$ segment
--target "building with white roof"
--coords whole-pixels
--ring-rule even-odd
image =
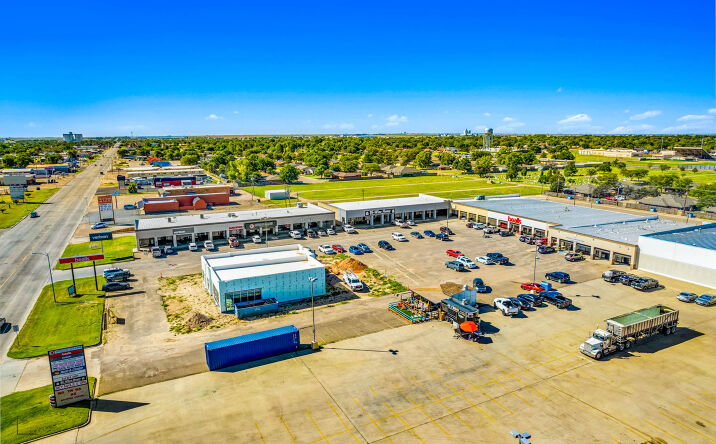
[[[334,210],[338,221],[344,224],[357,225],[363,224],[372,225],[392,223],[396,218],[406,220],[417,220],[434,219],[440,216],[446,216],[449,208],[449,201],[438,197],[422,194],[412,197],[356,201],[325,204],[323,206]]]
[[[280,246],[201,256],[201,261],[204,286],[212,297],[221,312],[234,311],[235,303],[257,302],[272,298],[280,304],[297,301],[311,297],[312,285],[314,297],[326,294],[325,267],[309,250],[298,244]]]

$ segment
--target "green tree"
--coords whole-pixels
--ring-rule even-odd
[[[15,166],[19,168],[24,168],[31,163],[32,163],[32,157],[26,153],[23,152],[18,154],[15,157]]]
[[[325,166],[321,165],[315,169],[314,173],[316,176],[323,177],[325,173],[328,169]]]
[[[5,154],[2,159],[2,161],[4,168],[13,168],[15,165],[15,158],[13,155],[9,154]]]
[[[617,174],[613,173],[603,173],[598,176],[596,180],[597,184],[601,186],[608,190],[614,188],[618,182],[618,178]]]
[[[593,176],[597,173],[597,169],[593,167],[590,167],[586,169],[586,174],[589,176]]]
[[[683,193],[689,191],[693,183],[693,179],[686,177],[682,177],[677,179],[673,183],[672,187],[680,193]]]
[[[180,160],[181,165],[194,165],[198,164],[199,160],[199,156],[196,154],[187,154],[183,156],[182,156]]]
[[[358,170],[360,162],[360,156],[357,154],[353,154],[347,153],[349,154],[344,154],[339,157],[338,166],[339,164],[340,171],[345,172],[355,172]]]
[[[659,167],[659,169],[662,171],[666,171],[671,169],[670,165],[662,164]]]
[[[442,152],[437,156],[441,165],[453,165],[456,160],[456,156],[455,156],[450,153],[446,151]]]
[[[519,172],[519,168],[514,164],[513,164],[509,166],[506,173],[506,176],[507,180],[513,180],[517,179]]]
[[[699,170],[698,169],[694,167],[691,171],[695,174],[699,172]]]
[[[469,159],[465,158],[460,158],[459,160],[455,162],[454,166],[459,170],[466,172],[470,171],[472,169],[472,165]]]
[[[705,183],[707,184],[702,184],[691,190],[689,194],[694,197],[698,199],[698,205],[703,208],[716,206],[716,183]]]
[[[649,170],[644,168],[638,168],[634,170],[633,170],[632,174],[635,178],[642,179],[646,177],[649,173]]]
[[[362,170],[370,175],[371,175],[376,172],[380,172],[380,167],[378,163],[372,162],[368,162],[370,163],[363,163],[362,166]]]
[[[563,191],[564,189],[565,181],[564,177],[559,173],[555,173],[557,174],[553,174],[550,180],[550,191],[553,192],[559,193]]]
[[[611,172],[612,168],[611,164],[608,162],[604,162],[598,166],[597,169],[598,171],[607,173]]]
[[[432,164],[432,152],[428,151],[421,151],[414,159],[414,164],[420,168],[429,168]]]
[[[487,174],[491,171],[492,167],[492,156],[483,156],[475,161],[474,170],[475,173],[481,176],[483,176]]]
[[[569,161],[565,167],[564,170],[564,175],[569,177],[570,176],[574,176],[578,171],[574,161]]]
[[[477,160],[483,157],[492,157],[491,153],[487,151],[478,150],[471,152],[472,160],[478,161]]]
[[[279,171],[279,176],[281,180],[287,183],[291,183],[296,181],[301,173],[298,168],[290,164],[283,166]]]
[[[131,182],[128,186],[128,192],[133,194],[136,193],[137,193],[137,186],[135,182]]]
[[[58,153],[50,153],[45,156],[45,163],[50,164],[55,164],[60,163],[63,159],[62,155]]]

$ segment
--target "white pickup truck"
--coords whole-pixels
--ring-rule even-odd
[[[347,270],[343,273],[342,280],[352,289],[350,290],[359,291],[363,289],[363,284],[355,273],[351,270]]]

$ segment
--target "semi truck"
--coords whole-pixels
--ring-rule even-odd
[[[598,360],[605,356],[614,352],[629,349],[637,339],[645,338],[659,333],[669,335],[675,332],[678,323],[679,311],[662,305],[656,305],[617,316],[606,320],[606,328],[596,330],[580,347],[580,351],[584,354]]]

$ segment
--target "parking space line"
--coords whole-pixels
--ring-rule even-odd
[[[622,443],[613,437],[611,435],[610,438],[611,439],[618,444],[620,444]]]
[[[260,437],[262,442],[265,444],[265,440],[261,432],[257,423],[255,423],[255,426]]]
[[[507,408],[494,398],[490,395],[488,394],[479,387],[475,385],[464,377],[462,377],[462,379],[479,391],[497,404],[509,413],[512,414],[513,412]]]
[[[685,444],[687,444],[687,442],[675,436],[663,429],[659,427],[647,420],[643,418],[641,419],[648,424],[664,433],[681,442]]]
[[[346,429],[349,432],[356,442],[360,442],[343,420],[336,411],[332,404],[329,401],[328,404],[331,409],[336,416]]]
[[[689,426],[670,416],[660,411],[659,413],[664,416],[670,419],[688,429],[708,439],[713,442],[716,442],[716,440],[715,440],[704,434],[694,429]]]
[[[399,421],[403,423],[407,430],[411,431],[416,438],[422,443],[425,444],[425,442],[405,421],[384,402],[385,407],[393,413],[393,417],[396,417]]]
[[[716,409],[713,408],[694,399],[690,397],[686,397],[689,399],[694,402],[712,410],[716,411]]]
[[[282,416],[280,415],[279,417],[284,426],[289,434],[294,444],[298,444],[297,443],[294,437],[284,420]]]
[[[453,415],[456,417],[472,431],[472,427],[466,422],[454,411],[448,407],[432,393],[420,384],[411,376],[411,380],[427,394],[434,399],[439,403]]]
[[[433,372],[430,372],[434,377],[438,379],[441,383],[451,389],[453,392],[461,397],[469,404],[485,415],[487,417],[494,422],[495,420],[485,412],[466,398],[463,394],[463,392],[460,392],[455,389],[446,382],[445,382],[440,378]]]
[[[523,381],[515,376],[520,373],[531,370],[531,368],[526,368],[521,364],[513,360],[507,356],[499,352],[497,353],[501,355],[507,359],[523,369],[519,371],[509,374],[506,376],[513,378],[524,386],[532,390],[542,396],[543,398],[547,399],[548,397],[537,390],[530,384],[527,384]],[[540,380],[544,379],[540,377]]]
[[[529,406],[533,406],[531,404],[515,393],[515,391],[512,391],[506,387],[496,380],[495,380],[480,370],[478,368],[477,371],[481,373],[484,376],[490,379],[492,379],[492,382],[498,385],[525,403]]]
[[[392,441],[390,438],[383,430],[379,425],[377,421],[372,418],[371,416],[363,407],[357,400],[354,396],[353,399],[355,403],[356,403],[371,421],[370,423],[364,425],[366,426],[372,424],[374,424],[383,435],[392,443]]]
[[[646,440],[646,442],[648,442],[652,439],[648,436],[643,435],[645,434],[640,433],[634,429],[630,427],[627,427],[628,430],[641,438]]]
[[[706,419],[701,416],[694,413],[674,403],[671,404],[685,412],[690,414],[704,421],[710,423],[708,424],[715,425],[716,427],[716,424],[715,424],[709,420]]]
[[[422,406],[417,403],[411,398],[407,395],[394,383],[393,384],[394,386],[403,397],[411,402],[432,422],[441,430],[445,433],[446,436],[451,437],[449,433],[442,427],[429,415],[424,410]]]
[[[326,437],[323,433],[318,426],[315,421],[310,414],[307,409],[304,409],[306,413],[311,420],[311,421],[314,425],[323,439],[324,440],[328,443],[328,439]]]

